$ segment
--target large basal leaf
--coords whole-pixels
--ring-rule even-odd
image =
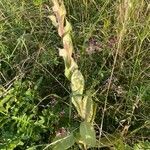
[[[96,136],[95,131],[91,123],[85,121],[80,124],[80,128],[81,142],[82,140],[84,144],[88,145],[88,147],[94,147],[96,144]]]
[[[73,133],[71,133],[71,134],[64,137],[57,137],[54,139],[54,143],[55,141],[56,143],[53,148],[53,150],[66,150],[74,145],[75,141],[75,139],[73,135]]]

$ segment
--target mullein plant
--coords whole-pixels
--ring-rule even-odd
[[[95,146],[96,144],[96,137],[93,125],[96,109],[96,105],[93,101],[91,95],[89,92],[85,92],[84,78],[80,70],[79,69],[77,64],[73,58],[72,55],[74,51],[73,46],[71,35],[72,29],[72,27],[66,17],[66,11],[65,6],[63,2],[63,0],[52,0],[53,6],[52,8],[53,14],[48,17],[51,19],[53,25],[57,28],[59,36],[62,38],[63,44],[63,49],[59,49],[59,55],[64,58],[65,70],[65,75],[67,78],[71,83],[71,89],[72,93],[71,100],[77,111],[82,121],[80,125],[80,133],[78,137],[74,137],[73,138],[74,134],[71,134],[67,137],[65,137],[61,140],[57,140],[60,141],[55,143],[57,143],[54,147],[56,150],[60,148],[61,148],[61,150],[63,145],[64,149],[68,149],[70,147],[76,142],[82,145],[84,149]],[[71,141],[70,145],[67,144],[70,143],[66,141]],[[64,147],[65,143],[67,143],[66,147]]]

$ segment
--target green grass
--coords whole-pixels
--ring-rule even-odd
[[[73,1],[69,0],[65,0],[65,4],[67,11],[67,16],[73,27],[73,31],[72,35],[75,52],[74,57],[85,79],[86,89],[93,91],[93,99],[98,105],[95,122],[95,128],[98,137],[102,137],[119,134],[123,135],[123,143],[127,149],[135,149],[140,145],[145,142],[145,149],[148,144],[150,132],[150,69],[149,61],[150,59],[150,14],[150,5],[148,0],[129,0],[129,4],[122,0],[117,1],[107,0],[77,0]],[[78,128],[80,121],[76,112],[70,102],[70,84],[64,75],[64,68],[63,61],[58,54],[58,48],[62,48],[62,44],[56,30],[51,23],[48,17],[51,13],[47,8],[47,4],[51,9],[51,2],[44,0],[41,4],[37,5],[31,1],[6,0],[0,2],[0,149],[6,149],[11,150],[16,149],[21,150],[25,150],[33,146],[40,150],[44,149],[46,145],[52,142],[56,134],[63,126],[68,132]],[[114,149],[124,149],[126,148],[118,147],[119,143]],[[75,147],[71,149],[80,149]]]

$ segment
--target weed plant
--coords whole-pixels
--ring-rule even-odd
[[[67,20],[72,24],[72,40],[74,48],[73,57],[82,73],[85,81],[85,90],[92,91],[92,99],[97,105],[96,117],[94,123],[94,127],[97,139],[102,143],[98,148],[92,148],[90,149],[141,150],[150,149],[150,64],[150,5],[148,0],[68,0],[64,0],[67,13]],[[52,2],[47,0],[35,0],[31,1],[21,0],[2,0],[0,3],[0,149],[5,150],[36,150],[51,149],[50,145],[57,136],[64,135],[79,130],[81,120],[72,104],[70,100],[71,94],[70,83],[64,75],[64,63],[62,59],[59,55],[58,49],[62,47],[62,43],[57,31],[51,22],[48,16],[52,14]],[[69,149],[80,149],[78,145],[74,145]]]

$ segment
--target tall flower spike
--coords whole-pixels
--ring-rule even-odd
[[[84,78],[78,67],[77,63],[75,62],[72,56],[73,50],[73,46],[71,37],[71,33],[72,29],[71,25],[66,18],[66,10],[64,4],[62,0],[58,1],[59,0],[52,0],[53,4],[53,7],[52,7],[54,14],[49,17],[51,20],[54,26],[58,29],[58,33],[61,38],[62,38],[63,42],[63,49],[59,49],[59,55],[63,57],[65,65],[65,75],[71,82],[72,97],[71,99],[80,117],[84,120],[88,122],[93,122],[94,118],[95,110],[95,105],[90,97],[87,95],[83,97],[84,87]]]

